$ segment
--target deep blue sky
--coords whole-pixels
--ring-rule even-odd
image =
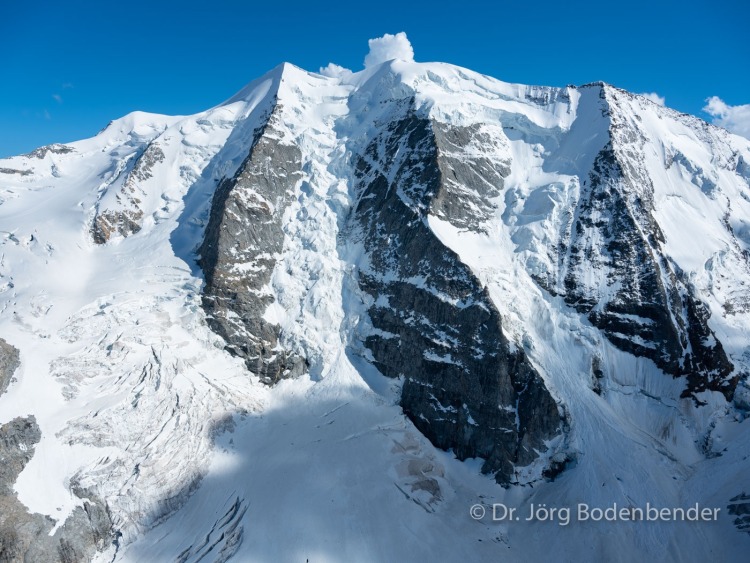
[[[635,92],[658,92],[670,107],[705,117],[701,110],[707,97],[717,95],[730,105],[750,104],[750,4],[745,0],[626,1],[528,0],[485,2],[411,2],[407,0],[328,2],[210,0],[101,2],[76,0],[25,2],[9,0],[0,7],[0,157],[17,154],[51,142],[68,142],[93,135],[111,120],[134,110],[187,115],[218,104],[254,78],[285,60],[312,71],[332,61],[355,71],[361,69],[369,38],[405,30],[414,48],[416,61],[447,61],[511,82],[564,86],[602,80]]]

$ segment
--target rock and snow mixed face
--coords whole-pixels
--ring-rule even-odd
[[[24,554],[37,534],[50,558],[88,558],[98,548],[102,560],[368,560],[477,559],[544,560],[551,549],[585,559],[631,560],[634,556],[736,557],[750,542],[726,513],[712,526],[593,522],[552,530],[549,522],[474,522],[468,513],[472,504],[631,505],[742,507],[746,466],[750,314],[750,142],[602,83],[561,89],[507,84],[452,65],[415,63],[402,37],[389,36],[358,74],[330,66],[320,75],[283,64],[217,107],[188,118],[132,113],[87,141],[53,146],[0,162],[0,392],[0,433],[18,471],[0,473],[0,501],[14,516],[0,516],[0,553]]]

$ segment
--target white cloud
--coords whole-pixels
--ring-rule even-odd
[[[750,139],[750,104],[731,106],[727,104],[716,95],[707,99],[703,111],[707,113],[713,117],[713,123],[734,133]]]
[[[665,98],[661,96],[654,92],[650,92],[652,93],[641,93],[640,95],[650,100],[658,105],[663,106],[665,105]]]
[[[63,103],[63,100],[61,95],[57,94],[53,94],[52,97],[55,101],[61,104]]]
[[[330,63],[325,67],[320,67],[319,74],[330,77],[337,78],[342,78],[352,74],[352,71],[346,68],[341,66],[334,63]]]
[[[412,46],[404,32],[400,32],[394,35],[386,34],[382,37],[371,39],[368,42],[370,51],[365,58],[364,63],[365,68],[379,64],[393,59],[397,59],[409,62],[414,62],[414,52]]]

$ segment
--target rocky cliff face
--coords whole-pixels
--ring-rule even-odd
[[[19,563],[31,561],[43,563],[75,563],[91,560],[96,553],[109,546],[112,540],[110,518],[106,505],[92,493],[74,485],[72,490],[75,495],[83,500],[82,507],[77,507],[61,527],[55,528],[55,521],[40,514],[31,514],[17,499],[12,487],[18,476],[33,455],[35,446],[41,437],[35,418],[31,417],[17,418],[6,424],[0,426],[0,562]]]
[[[14,347],[1,338],[0,339],[0,396],[6,391],[12,379],[14,373],[20,364],[19,351]]]
[[[546,448],[544,443],[562,431],[557,407],[543,381],[521,350],[509,343],[504,334],[499,312],[479,280],[454,252],[444,246],[427,226],[427,214],[434,212],[466,228],[480,227],[493,208],[488,201],[499,193],[508,166],[479,156],[467,162],[455,154],[463,148],[489,139],[481,134],[480,127],[462,128],[439,124],[417,114],[410,99],[399,113],[355,160],[357,204],[352,213],[352,235],[367,251],[359,269],[359,286],[370,298],[368,312],[373,329],[364,341],[376,367],[388,377],[403,378],[401,404],[408,417],[436,446],[453,450],[460,459],[480,457],[486,460],[482,470],[494,474],[499,483],[511,482],[515,465],[528,466]]]
[[[214,195],[204,241],[199,250],[206,283],[203,293],[203,304],[210,326],[225,339],[229,352],[244,359],[249,370],[264,382],[274,383],[283,378],[300,376],[305,371],[305,359],[286,352],[278,341],[280,327],[264,319],[265,311],[274,300],[267,287],[284,242],[282,223],[285,212],[294,196],[296,184],[301,176],[301,158],[299,148],[280,139],[278,111],[281,107],[277,105],[261,128],[257,130],[249,154],[233,178],[221,180]]]
[[[602,85],[592,85],[587,88],[598,90],[603,118],[609,122],[609,141],[596,155],[592,168],[584,180],[575,206],[567,215],[566,235],[550,251],[559,267],[554,273],[535,274],[535,280],[552,293],[562,293],[565,301],[582,313],[618,347],[635,355],[649,358],[668,374],[687,378],[683,397],[692,397],[705,390],[719,391],[731,400],[739,378],[722,345],[707,323],[712,313],[698,297],[686,274],[666,253],[664,247],[665,237],[655,215],[655,189],[645,161],[644,151],[648,150],[647,139],[637,123],[618,104],[618,100],[631,95]]]
[[[350,156],[354,175],[352,194],[357,203],[342,219],[346,243],[362,243],[366,254],[357,260],[358,284],[371,303],[367,310],[372,328],[363,341],[379,371],[388,377],[404,378],[401,401],[406,416],[439,447],[454,450],[460,459],[479,457],[486,459],[483,470],[505,484],[514,479],[514,467],[529,465],[547,450],[545,443],[562,433],[562,421],[555,401],[523,352],[505,339],[499,312],[472,271],[432,233],[425,221],[431,212],[461,227],[480,229],[496,208],[494,201],[501,192],[510,162],[489,157],[503,138],[493,137],[485,126],[454,127],[417,114],[413,97],[385,101],[388,122],[380,122],[378,132]],[[215,193],[200,255],[206,282],[202,298],[210,326],[227,341],[227,350],[244,359],[249,370],[268,384],[305,372],[307,360],[285,349],[280,341],[281,327],[264,319],[274,299],[269,283],[285,245],[284,215],[293,199],[299,198],[303,156],[295,142],[284,140],[283,105],[277,103],[256,133],[249,154],[233,178],[222,180]]]
[[[41,438],[41,433],[34,415],[25,417],[18,417],[0,426],[0,561],[7,563],[21,563],[29,561],[44,563],[71,563],[90,560],[96,552],[108,546],[112,539],[110,535],[111,523],[106,505],[91,491],[86,491],[73,483],[72,491],[78,498],[85,499],[62,526],[55,528],[55,521],[40,514],[30,513],[18,499],[14,489],[18,476],[34,455],[34,448]],[[0,384],[9,379],[19,364],[18,351],[0,338]],[[0,385],[0,395],[6,390]]]
[[[114,205],[110,208],[105,207],[98,209],[92,227],[92,235],[95,243],[104,244],[114,235],[125,237],[138,232],[141,228],[144,214],[140,206],[144,193],[141,183],[153,177],[152,171],[155,166],[164,161],[165,155],[157,143],[147,145],[141,153],[133,157],[132,170],[120,172],[124,175],[121,187],[114,194]]]

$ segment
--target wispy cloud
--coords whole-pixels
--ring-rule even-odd
[[[725,103],[719,96],[714,96],[707,99],[703,111],[712,116],[713,123],[734,133],[750,139],[750,104],[731,106]]]
[[[62,84],[62,89],[71,89],[74,87],[72,83],[68,82],[66,82]]]
[[[44,118],[47,120],[51,120],[52,118],[52,117],[50,113],[46,108],[43,113]]]
[[[60,94],[54,93],[56,94],[52,94],[52,97],[57,103],[62,104],[63,102],[62,96]]]
[[[641,93],[640,95],[644,97],[661,106],[665,106],[665,97],[661,96],[654,92],[649,93]]]

